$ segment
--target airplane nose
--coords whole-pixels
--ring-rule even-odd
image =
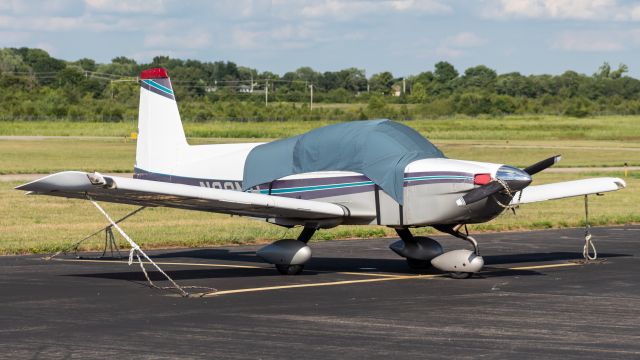
[[[523,189],[529,185],[533,181],[530,175],[524,171],[517,168],[506,165],[502,165],[498,170],[496,174],[496,178],[501,180],[505,182],[509,187],[512,190],[518,191]]]

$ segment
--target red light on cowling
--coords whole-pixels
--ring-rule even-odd
[[[483,185],[487,184],[492,181],[491,175],[489,174],[475,174],[474,179],[474,184],[477,185]]]
[[[144,70],[140,73],[140,79],[145,79],[164,78],[168,78],[168,74],[166,70],[163,68],[154,68],[150,69]]]

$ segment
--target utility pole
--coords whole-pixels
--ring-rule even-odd
[[[403,77],[402,81],[403,85],[402,92],[404,94],[406,94],[406,79]]]
[[[310,109],[312,112],[313,108],[313,84],[311,84],[310,86],[309,84],[310,92]]]
[[[265,80],[265,106],[269,105],[268,104],[268,80]]]

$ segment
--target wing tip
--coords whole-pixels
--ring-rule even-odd
[[[615,178],[613,182],[618,188],[618,190],[626,188],[626,182],[623,180],[619,178]]]

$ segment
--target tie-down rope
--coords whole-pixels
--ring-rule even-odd
[[[585,213],[585,243],[583,247],[583,258],[588,261],[592,261],[597,259],[597,251],[590,232],[589,216],[588,209],[588,195],[584,195]],[[522,195],[524,189],[519,191],[519,197],[517,202],[513,204],[502,204],[499,200],[494,197],[495,202],[500,206],[506,209],[510,209],[515,212],[515,208],[519,205]],[[513,193],[506,182],[498,178],[496,180],[504,189],[511,198],[515,197]]]
[[[597,252],[594,243],[592,239],[592,235],[590,232],[590,226],[588,216],[589,215],[588,210],[588,195],[584,195],[585,213],[585,244],[583,248],[583,256],[585,260],[597,260]],[[590,254],[592,249],[593,255]]]
[[[204,289],[211,290],[207,293],[216,292],[216,289],[212,288],[197,286],[180,286],[153,261],[120,227],[116,222],[114,222],[104,209],[88,195],[87,196],[88,200],[102,213],[109,222],[122,236],[130,245],[131,247],[128,260],[128,265],[132,265],[134,254],[146,279],[151,287],[162,290],[176,289],[183,297],[188,297],[190,294],[183,289]],[[160,287],[154,284],[147,273],[140,255],[146,259],[151,264],[167,279],[169,280],[173,287]]]

